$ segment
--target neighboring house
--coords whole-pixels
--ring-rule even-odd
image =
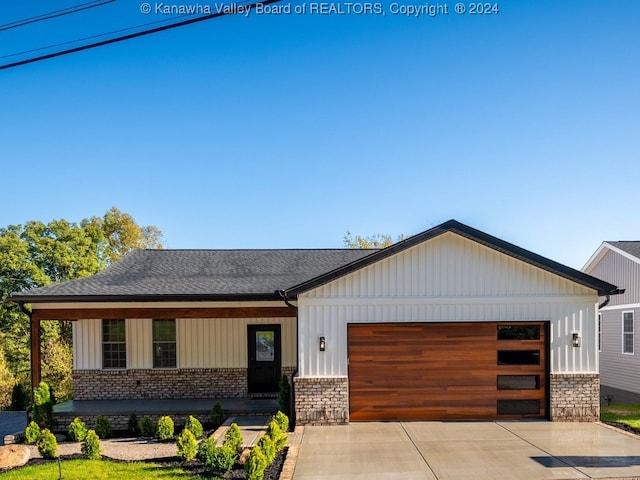
[[[32,307],[33,381],[40,381],[39,321],[48,319],[73,321],[75,399],[195,398],[238,397],[274,391],[281,372],[294,376],[295,413],[298,424],[341,423],[357,420],[543,418],[554,420],[597,420],[599,415],[599,379],[597,363],[596,308],[599,296],[618,294],[615,286],[452,220],[382,250],[136,250],[95,276],[13,294],[12,300]]]
[[[640,334],[640,241],[611,241],[602,243],[585,265],[582,271],[618,285],[625,290],[623,294],[611,298],[605,297],[600,305],[598,317],[598,341],[601,378],[601,394],[605,400],[615,404],[640,402],[640,342],[637,338]]]

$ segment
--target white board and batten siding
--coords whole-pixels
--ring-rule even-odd
[[[596,308],[598,299],[596,291],[501,253],[453,233],[448,232],[322,286],[299,295],[299,375],[309,377],[326,377],[347,376],[347,324],[352,323],[419,322],[550,321],[550,373],[597,373]],[[582,348],[571,347],[572,332],[580,332]],[[326,340],[326,351],[320,353],[317,342],[322,335]]]
[[[178,368],[248,368],[247,324],[281,324],[282,366],[287,367],[295,366],[296,331],[295,318],[291,318],[185,319],[177,318],[176,323],[177,358]],[[74,370],[93,370],[102,368],[102,321],[98,319],[77,320],[73,324]],[[152,319],[126,319],[127,369],[152,369]]]

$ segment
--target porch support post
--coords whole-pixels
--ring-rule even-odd
[[[30,332],[31,354],[31,377],[32,391],[39,386],[41,379],[41,339],[40,320],[32,314],[30,316]]]

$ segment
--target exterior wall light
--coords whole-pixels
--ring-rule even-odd
[[[581,345],[581,339],[579,335],[579,333],[575,332],[573,333],[572,334],[572,346],[575,347],[580,347]]]
[[[326,350],[326,341],[324,336],[321,336],[319,340],[319,349],[322,353],[323,352]]]

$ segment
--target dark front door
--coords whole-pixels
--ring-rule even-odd
[[[249,393],[277,392],[278,388],[278,384],[281,373],[281,346],[280,325],[248,325],[248,353],[249,357],[248,382]]]

